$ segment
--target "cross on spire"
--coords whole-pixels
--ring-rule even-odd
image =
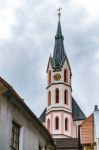
[[[59,7],[57,11],[58,11],[59,20],[60,20],[61,12],[59,12],[63,9]]]

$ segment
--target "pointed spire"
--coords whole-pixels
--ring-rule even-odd
[[[53,58],[54,68],[58,68],[57,69],[61,67],[65,57],[66,57],[65,50],[64,51],[64,46],[63,42],[64,38],[62,34],[61,26],[60,19],[61,13],[60,12],[61,8],[58,9],[59,13],[58,12],[59,19],[58,23],[57,32],[55,38],[55,45],[54,49]]]
[[[62,33],[60,20],[59,20],[57,29],[57,33],[56,34],[55,39],[63,38]]]
[[[62,32],[61,28],[60,17],[61,15],[60,10],[63,8],[58,8],[60,9],[56,10],[60,12],[58,14],[59,18],[57,30],[56,37],[54,38],[58,38],[62,37]]]

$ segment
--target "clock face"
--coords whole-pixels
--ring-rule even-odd
[[[61,75],[59,74],[55,74],[54,76],[54,80],[60,80],[61,79]]]

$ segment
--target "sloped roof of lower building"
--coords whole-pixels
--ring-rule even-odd
[[[55,138],[57,148],[60,150],[69,150],[67,149],[72,150],[77,150],[78,146],[78,139],[76,138],[57,138],[56,140]]]
[[[81,109],[77,103],[74,99],[73,97],[72,100],[72,112],[73,120],[76,121],[81,120],[85,120],[86,118],[85,114],[84,113]]]
[[[33,123],[34,123],[38,126],[41,131],[47,138],[47,140],[48,138],[50,142],[53,143],[54,147],[55,145],[54,144],[54,140],[49,132],[45,127],[36,116],[32,111],[26,104],[23,100],[17,93],[12,86],[7,83],[4,79],[0,77],[0,95],[5,95],[9,97],[9,100],[11,96],[15,97],[13,100],[17,103],[15,104],[19,104],[16,106],[20,107],[19,106],[25,110],[30,117],[32,117]]]
[[[73,97],[72,99],[72,113],[73,121],[85,120],[86,118],[85,114],[83,112],[77,103],[74,99]],[[45,122],[46,109],[46,107],[40,116],[39,119],[41,122]]]
[[[46,107],[40,116],[39,119],[41,122],[45,122],[46,109]]]

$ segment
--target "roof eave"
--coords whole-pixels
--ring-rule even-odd
[[[4,79],[0,77],[0,81],[8,88],[15,97],[17,99],[17,103],[18,103],[24,107],[27,112],[31,115],[31,118],[32,116],[34,120],[35,118],[35,120],[39,125],[43,131],[43,132],[47,133],[46,134],[50,139],[50,140],[53,144],[54,145],[55,145],[54,140],[49,132],[46,128],[40,121],[36,116],[26,104],[17,93]]]

